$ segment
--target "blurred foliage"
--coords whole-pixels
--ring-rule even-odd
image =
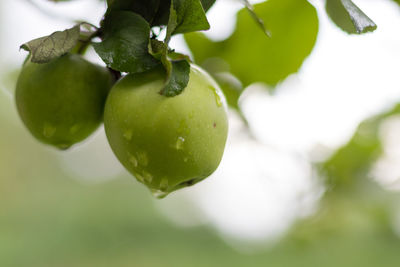
[[[382,153],[382,145],[379,136],[379,128],[383,120],[387,119],[388,117],[400,114],[400,105],[397,105],[390,110],[382,114],[375,116],[364,121],[359,125],[354,135],[348,143],[348,144],[337,150],[337,152],[327,161],[321,166],[322,172],[327,179],[328,186],[338,190],[342,188],[346,190],[358,186],[360,182],[363,183],[368,175],[369,169],[374,162]]]
[[[264,21],[271,33],[271,38],[266,37],[265,33],[261,30],[245,9],[238,13],[236,30],[226,41],[214,42],[201,33],[191,33],[184,36],[197,64],[202,64],[209,58],[222,58],[229,66],[229,71],[234,75],[246,86],[254,82],[262,82],[273,86],[298,70],[306,56],[311,52],[316,40],[318,29],[318,18],[315,8],[305,0],[271,0],[254,6],[256,14]]]
[[[399,5],[400,7],[400,0],[392,0]]]
[[[399,238],[393,233],[390,211],[387,203],[380,198],[382,190],[377,189],[376,185],[364,186],[361,193],[356,191],[346,196],[340,195],[329,195],[324,198],[317,214],[298,224],[291,232],[288,238],[274,250],[284,250],[295,251],[297,256],[286,254],[287,258],[296,258],[289,265],[282,264],[278,266],[344,266],[353,267],[397,266],[400,259],[398,252],[400,245]],[[364,195],[368,191],[370,195]]]
[[[285,265],[282,260],[278,266],[378,266],[397,266],[400,259],[400,241],[397,235],[396,222],[399,197],[398,193],[386,191],[370,178],[370,170],[373,164],[382,153],[382,145],[379,136],[379,128],[384,120],[400,113],[400,105],[397,105],[390,110],[365,120],[360,124],[351,140],[345,145],[337,150],[328,160],[318,166],[321,175],[326,178],[326,192],[320,204],[318,212],[314,215],[296,224],[285,239],[275,248],[270,252],[282,251],[294,251],[299,254],[294,261]],[[293,254],[286,253],[287,258],[294,258]]]

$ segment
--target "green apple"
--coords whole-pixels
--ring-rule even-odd
[[[159,93],[165,81],[165,71],[161,68],[157,68],[144,73],[136,74],[130,74],[121,79],[112,89],[107,99],[104,118],[105,129],[109,143],[116,156],[129,172],[133,174],[137,180],[150,188],[157,197],[164,197],[169,193],[180,188],[192,185],[206,178],[216,170],[222,158],[227,137],[228,125],[226,102],[224,97],[215,81],[204,71],[195,65],[191,65],[190,76],[188,85],[180,95],[173,97],[165,97]]]
[[[108,93],[113,83],[112,77],[106,68],[90,63],[77,54],[67,54],[48,63],[38,64],[29,62],[24,65],[18,79],[16,89],[16,104],[21,119],[33,136],[43,143],[53,145],[60,149],[65,149],[83,140],[93,133],[102,121],[105,101]]]

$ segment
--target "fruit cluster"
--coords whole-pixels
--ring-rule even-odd
[[[207,73],[191,63],[188,84],[180,94],[172,97],[163,96],[160,91],[165,81],[166,71],[161,65],[144,72],[125,75],[117,81],[108,69],[89,62],[77,54],[67,53],[46,63],[41,64],[29,62],[25,63],[18,79],[16,90],[16,103],[20,117],[33,136],[40,141],[63,150],[89,137],[104,120],[105,131],[111,148],[124,167],[158,196],[162,197],[177,189],[195,184],[213,173],[219,164],[225,147],[228,128],[225,99],[216,83]]]

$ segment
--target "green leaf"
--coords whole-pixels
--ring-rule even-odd
[[[119,71],[132,73],[143,72],[152,68],[160,63],[148,52],[149,46],[150,27],[148,23],[139,15],[129,11],[116,11],[110,13],[106,18],[103,27],[103,41],[100,43],[94,43],[93,45],[96,51],[106,64],[113,69]]]
[[[152,25],[155,26],[166,26],[168,23],[170,10],[171,2],[170,0],[161,0],[160,3],[160,5],[154,18]]]
[[[185,34],[185,39],[197,63],[202,64],[209,58],[222,58],[230,67],[230,72],[240,80],[245,87],[254,82],[263,82],[269,85],[274,86],[291,74],[298,71],[304,60],[311,52],[316,41],[318,30],[318,17],[315,8],[305,0],[270,0],[254,6],[255,11],[271,30],[272,38],[268,38],[248,14],[246,9],[241,10],[238,14],[237,24],[234,33],[226,40],[219,42],[213,42],[200,33]]]
[[[191,62],[190,57],[187,55],[181,53],[173,52],[175,51],[170,51],[168,55],[168,58],[173,61],[176,61],[185,60],[189,62]]]
[[[165,96],[172,97],[180,94],[186,87],[189,81],[190,65],[186,59],[182,60],[176,61],[171,61],[165,62],[164,66],[166,66],[167,74],[167,79],[166,83],[164,87],[160,93]]]
[[[173,3],[171,3],[169,16],[167,30],[165,39],[165,43],[168,45],[172,35],[178,25],[178,18],[177,13],[174,7]]]
[[[174,0],[175,12],[179,13],[177,19],[181,19],[185,20],[184,25],[187,29],[192,23],[193,30],[189,30],[185,32],[207,30],[211,27],[209,26],[205,12],[207,12],[215,2],[215,0],[201,0],[199,5],[199,0]],[[170,15],[171,7],[171,0],[161,2],[160,7],[155,19],[155,25],[164,25],[168,23],[171,19]],[[177,9],[180,6],[184,8]],[[182,32],[175,32],[178,33],[184,33]],[[182,23],[177,21],[176,23]]]
[[[204,11],[206,11],[207,12],[212,6],[217,1],[215,0],[201,0],[201,3],[203,7]]]
[[[172,33],[173,34],[192,32],[194,31],[209,30],[210,26],[207,20],[202,4],[199,0],[173,0],[171,5],[171,9],[175,10],[176,14],[176,19],[174,14],[175,23],[173,22],[174,27]],[[171,19],[169,21],[168,27],[170,27]]]
[[[350,34],[360,34],[374,31],[377,27],[375,23],[360,9],[350,0],[326,0],[326,10],[329,16],[336,25],[346,32]]]
[[[79,40],[80,34],[80,24],[72,28],[61,31],[54,32],[53,34],[33,40],[22,45],[21,48],[31,53],[31,61],[35,63],[45,63],[50,61],[55,58],[59,57],[73,49],[77,44]]]
[[[163,42],[156,39],[151,39],[149,48],[149,52],[152,56],[158,60],[161,60],[163,56],[167,51],[168,49],[167,45]]]
[[[109,7],[107,13],[115,11],[131,11],[140,15],[151,25],[157,13],[160,6],[160,0],[108,0],[107,2]]]
[[[174,33],[193,31],[209,28],[208,22],[205,16],[205,13],[201,3],[199,0],[173,0],[171,2],[166,35],[164,42],[162,42],[155,40],[151,42],[150,53],[156,58],[161,60],[167,73],[167,77],[164,88],[159,93],[168,97],[172,97],[180,94],[186,87],[189,81],[190,69],[190,65],[187,57],[183,55],[174,53],[168,54],[168,44],[171,38]]]
[[[260,27],[263,31],[268,37],[271,37],[271,33],[270,32],[266,27],[264,21],[258,16],[254,10],[254,8],[252,4],[247,0],[241,0],[244,4],[246,8],[252,17],[255,21]]]
[[[190,70],[189,57],[185,55],[178,53],[172,52],[168,54],[168,47],[166,43],[158,40],[152,39],[149,49],[151,55],[158,60],[161,60],[166,71],[167,77],[163,88],[161,89],[160,94],[168,97],[172,97],[180,94],[186,87],[188,83],[190,74]]]
[[[113,11],[131,11],[135,13],[139,14],[148,21],[151,26],[156,26],[167,25],[170,11],[171,1],[169,0],[108,0],[108,12]],[[201,4],[205,12],[215,3],[215,0],[201,0]],[[193,5],[193,2],[188,4]],[[198,9],[198,5],[196,2],[197,7]],[[185,0],[186,2],[191,2]]]

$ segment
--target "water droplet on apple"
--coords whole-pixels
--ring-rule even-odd
[[[134,175],[139,182],[144,183],[144,179],[143,176],[138,173],[134,173]]]
[[[182,150],[184,145],[185,140],[184,138],[180,136],[181,137],[178,137],[176,142],[175,147],[177,150]]]
[[[145,171],[143,171],[143,176],[145,180],[147,183],[151,183],[153,179],[153,176],[149,173]]]
[[[81,127],[79,124],[77,124],[73,125],[70,129],[70,133],[73,134],[77,133]]]
[[[166,191],[168,188],[168,180],[167,178],[163,178],[162,180],[161,178],[160,185],[160,190],[162,191]]]
[[[58,144],[57,147],[61,150],[66,150],[72,146],[69,144]]]
[[[43,135],[47,138],[49,138],[53,137],[56,131],[56,127],[53,126],[49,123],[44,123],[43,131]]]
[[[135,167],[139,166],[138,165],[138,161],[135,156],[134,156],[128,152],[128,154],[129,162]]]
[[[212,86],[209,86],[209,88],[213,91],[216,103],[218,107],[221,107],[222,106],[222,102],[221,97],[217,89]]]
[[[142,151],[143,152],[139,152],[136,154],[137,158],[139,164],[143,166],[147,166],[148,164],[148,160],[149,162],[146,152]]]
[[[170,193],[166,192],[160,190],[156,190],[152,189],[151,191],[153,196],[160,199],[164,198]]]
[[[131,141],[133,133],[132,130],[129,130],[125,131],[123,135],[124,137],[127,141]]]

